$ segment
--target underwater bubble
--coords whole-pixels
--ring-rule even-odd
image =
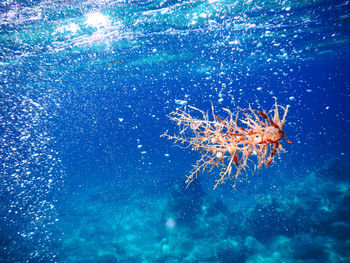
[[[175,227],[176,225],[176,221],[172,218],[168,218],[170,219],[167,219],[165,224],[167,228],[170,228],[171,229]]]
[[[175,103],[178,105],[185,106],[183,105],[187,105],[188,102],[184,100],[181,100],[175,99]]]

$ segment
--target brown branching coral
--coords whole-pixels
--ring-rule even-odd
[[[202,115],[201,119],[196,118],[184,110],[178,109],[167,116],[172,120],[176,122],[180,129],[178,135],[170,135],[166,131],[162,136],[181,144],[191,146],[193,150],[201,151],[201,157],[195,164],[193,169],[187,177],[186,183],[189,184],[196,178],[200,172],[208,171],[210,173],[214,167],[220,167],[220,172],[219,177],[216,181],[214,188],[228,180],[234,180],[233,188],[235,187],[240,174],[250,168],[258,170],[264,165],[267,167],[271,165],[275,155],[281,151],[285,151],[280,142],[281,138],[292,144],[285,136],[283,129],[285,122],[289,106],[283,107],[275,103],[273,108],[267,113],[261,111],[253,110],[250,106],[246,109],[239,109],[235,112],[232,112],[228,109],[223,109],[227,114],[226,119],[220,119],[215,113],[212,105],[211,118],[208,113],[191,106],[187,106]],[[280,116],[280,111],[282,111],[282,119]]]

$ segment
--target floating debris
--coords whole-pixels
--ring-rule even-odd
[[[179,109],[169,114],[169,118],[176,123],[180,128],[178,135],[170,135],[166,132],[160,137],[165,137],[178,143],[190,145],[193,150],[201,151],[201,157],[194,166],[194,168],[187,177],[186,182],[188,186],[198,175],[198,173],[208,170],[210,173],[214,167],[221,167],[219,177],[216,181],[214,188],[228,180],[234,179],[233,187],[239,182],[238,178],[241,173],[248,170],[250,162],[254,167],[254,171],[258,170],[264,165],[269,168],[275,157],[280,151],[285,152],[281,144],[281,138],[291,144],[291,142],[286,138],[283,130],[289,106],[283,107],[275,103],[274,107],[268,112],[254,110],[250,107],[246,109],[240,109],[233,113],[228,109],[222,109],[228,113],[227,119],[222,119],[215,115],[213,106],[212,109],[212,120],[210,120],[209,114],[191,106],[187,106],[191,109],[202,114],[203,119],[197,119],[187,112]],[[255,162],[251,157],[255,153]],[[232,175],[233,169],[236,170]]]
[[[117,60],[109,62],[106,64],[109,66],[117,64],[125,63],[127,61],[124,59],[120,59],[122,60]]]

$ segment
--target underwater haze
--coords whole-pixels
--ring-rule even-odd
[[[2,0],[0,4],[0,262],[128,263],[265,262],[350,262],[350,2],[346,0],[186,0],[182,1],[172,0]],[[234,186],[234,175],[212,190],[220,175],[220,167],[199,172],[188,186],[185,181],[205,150],[168,140],[163,134],[190,136],[189,132],[200,121],[192,122],[185,134],[167,116],[176,110],[193,113],[195,118],[202,118],[190,106],[211,114],[213,106],[216,114],[215,127],[227,124],[227,112],[253,108],[262,118],[276,103],[284,107],[290,105],[282,133],[294,144],[289,144],[282,137],[280,142],[270,140],[256,142],[254,151],[246,151],[249,160]],[[272,163],[257,169],[255,159],[264,145],[279,147]],[[219,164],[229,156],[208,151]],[[267,118],[265,126],[276,126]],[[231,136],[229,130],[222,138]],[[193,143],[201,138],[193,137]]]

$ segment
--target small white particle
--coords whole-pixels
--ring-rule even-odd
[[[234,41],[229,41],[228,44],[231,45],[238,45],[240,42],[237,40],[232,40]]]
[[[175,103],[182,106],[187,105],[188,102],[184,100],[181,100],[175,99]]]

